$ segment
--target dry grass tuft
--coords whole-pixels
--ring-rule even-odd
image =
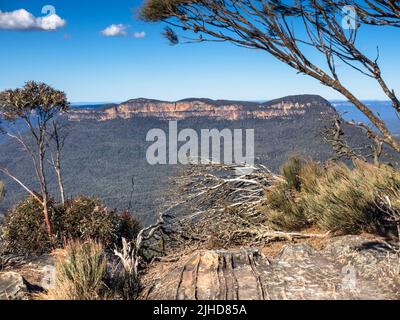
[[[314,225],[324,230],[343,233],[358,233],[362,232],[381,233],[393,228],[393,224],[388,219],[388,212],[400,212],[399,196],[400,192],[400,172],[391,167],[383,165],[379,167],[360,161],[356,162],[354,168],[350,168],[344,164],[329,163],[324,167],[318,165],[312,161],[303,162],[290,160],[284,175],[284,179],[292,182],[278,182],[272,189],[267,192],[263,211],[272,226],[277,229],[284,230],[303,229],[309,226]]]
[[[107,262],[102,245],[94,241],[78,242],[80,241],[73,241],[68,243],[65,249],[65,257],[59,260],[56,267],[56,280],[55,287],[49,290],[46,294],[40,297],[49,300],[102,300],[110,298],[107,293],[108,289],[106,285],[107,273]]]

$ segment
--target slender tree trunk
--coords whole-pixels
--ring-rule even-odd
[[[61,169],[62,168],[58,167],[55,169],[57,176],[57,178],[60,192],[61,202],[63,206],[65,203],[65,192],[62,177]]]
[[[51,239],[53,235],[52,232],[52,228],[49,216],[48,200],[49,200],[48,196],[47,183],[45,174],[44,169],[45,151],[44,142],[42,141],[39,146],[39,171],[41,190],[44,218],[48,234]]]
[[[43,199],[43,206],[44,218],[46,226],[47,231],[50,238],[51,239],[53,235],[52,230],[51,222],[50,221],[48,209],[48,202],[47,195],[45,195]]]
[[[59,134],[57,123],[53,121],[52,126],[53,124],[54,136],[53,140],[54,139],[56,146],[56,157],[55,161],[53,160],[52,164],[55,170],[57,178],[60,193],[60,197],[62,205],[66,204],[65,203],[65,191],[62,176],[61,156],[61,152],[63,147],[63,141]]]

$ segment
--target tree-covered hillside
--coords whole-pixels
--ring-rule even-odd
[[[175,182],[173,178],[176,167],[170,165],[150,166],[146,161],[146,148],[152,144],[146,141],[146,133],[153,128],[161,128],[168,132],[168,122],[153,118],[134,118],[125,120],[119,119],[101,122],[93,121],[70,122],[68,139],[64,151],[64,177],[67,196],[83,194],[99,197],[110,207],[126,208],[130,205],[144,223],[152,222],[157,212],[157,206],[162,200],[162,194],[168,191],[168,185]],[[178,130],[189,128],[197,129],[232,128],[255,129],[255,151],[257,160],[275,171],[291,154],[298,153],[320,160],[326,160],[332,156],[332,148],[323,141],[322,132],[326,126],[330,126],[330,120],[321,118],[317,113],[287,119],[279,119],[263,120],[251,119],[239,121],[219,121],[206,118],[191,118],[178,122]],[[31,186],[34,180],[32,167],[27,157],[14,142],[0,145],[0,164],[8,167]],[[26,195],[24,191],[12,181],[5,178],[6,196],[0,207],[2,211],[12,206]],[[350,128],[349,138],[357,144],[364,140],[357,130]],[[56,188],[56,183],[52,171],[49,175],[51,188]]]

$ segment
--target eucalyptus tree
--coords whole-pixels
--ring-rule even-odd
[[[16,126],[6,129],[2,131],[20,144],[32,161],[34,173],[40,189],[39,193],[23,182],[24,177],[19,177],[13,173],[6,167],[0,167],[0,172],[7,176],[18,184],[43,206],[43,210],[44,220],[49,236],[52,236],[52,228],[49,215],[49,203],[50,197],[46,173],[47,159],[48,153],[51,148],[52,140],[56,139],[53,131],[57,132],[58,124],[57,119],[60,114],[68,110],[69,104],[65,93],[55,89],[46,84],[29,81],[21,88],[6,90],[0,93],[0,115],[2,119],[12,123],[23,123],[26,129],[23,133],[16,129]]]

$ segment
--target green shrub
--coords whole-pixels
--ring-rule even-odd
[[[65,248],[65,258],[59,260],[56,265],[56,282],[55,287],[50,289],[48,293],[43,297],[52,300],[103,300],[109,298],[108,293],[108,288],[106,283],[108,278],[107,267],[107,261],[103,247],[100,243],[93,241],[80,242],[74,241],[67,244]]]
[[[3,224],[3,238],[6,244],[7,251],[17,254],[28,255],[39,255],[49,251],[53,244],[48,235],[44,221],[43,212],[43,207],[37,200],[32,197],[28,197],[27,199],[20,202],[15,208],[10,211],[6,212]],[[56,215],[56,210],[52,202],[49,206],[49,218],[53,222]]]
[[[324,168],[311,161],[300,161],[291,159],[288,165],[283,166],[284,182],[278,182],[267,192],[264,207],[264,212],[272,227],[285,230],[301,229],[311,225],[315,225],[325,230],[347,233],[372,232],[380,232],[386,228],[388,212],[400,212],[400,172],[388,166],[383,165],[379,167],[360,161],[356,162],[354,168],[350,168],[343,164],[328,163]]]
[[[124,239],[120,258],[109,255],[102,244],[93,240],[86,241],[72,241],[68,242],[64,250],[64,255],[56,261],[56,277],[55,286],[49,289],[46,293],[39,295],[39,298],[47,300],[106,300],[115,299],[132,300],[136,299],[140,289],[140,283],[139,279],[134,271],[134,265],[135,260],[131,258],[130,243],[128,248],[128,242]]]
[[[314,160],[308,160],[304,162],[299,173],[301,185],[300,186],[300,191],[307,193],[315,193],[318,183],[319,179],[323,176],[325,171],[324,168],[317,164]]]
[[[295,191],[288,189],[286,182],[279,182],[266,194],[266,205],[264,208],[265,213],[266,211],[267,219],[273,228],[281,230],[298,230],[307,226],[308,222],[304,214],[304,211],[301,205],[296,200]]]
[[[293,156],[289,158],[289,160],[283,165],[282,165],[280,170],[282,175],[285,180],[285,184],[286,184],[288,189],[293,189],[297,191],[300,191],[301,185],[300,172],[302,168],[303,162],[300,158],[299,156]]]
[[[64,213],[62,219],[62,227],[59,231],[63,238],[67,240],[72,239],[88,240],[89,239],[95,240],[101,242],[106,247],[110,247],[119,240],[117,232],[118,230],[119,218],[115,211],[110,211],[102,205],[100,200],[82,196],[67,202],[64,207]]]
[[[121,214],[113,210],[109,210],[103,206],[100,200],[82,196],[75,199],[71,200],[66,203],[62,220],[63,224],[62,230],[64,239],[78,239],[85,240],[90,239],[99,241],[107,248],[113,249],[115,245],[121,243],[122,237],[129,241],[135,239],[141,228],[140,224],[136,218],[131,215],[129,211],[125,210]]]
[[[283,181],[278,181],[266,194],[266,199],[263,210],[271,226],[276,229],[282,230],[299,230],[307,227],[310,223],[306,217],[298,194],[301,190],[302,185],[301,172],[306,164],[306,162],[297,156],[292,156],[286,163],[282,165],[280,170],[282,175]]]
[[[61,247],[70,240],[87,240],[91,239],[100,242],[107,249],[114,249],[115,246],[121,243],[121,238],[124,237],[129,240],[134,239],[140,230],[140,226],[137,220],[127,212],[120,213],[110,210],[103,206],[100,200],[94,199],[87,197],[81,196],[69,201],[63,206],[56,206],[52,201],[49,205],[50,211],[50,220],[53,228],[54,238],[49,240],[44,223],[42,206],[32,197],[20,202],[15,208],[7,212],[4,223],[4,239],[7,245],[7,249],[13,253],[29,255],[38,255],[49,252],[56,247]]]
[[[311,219],[320,227],[327,230],[338,231],[345,233],[355,233],[364,231],[369,232],[377,232],[386,224],[385,219],[385,209],[378,205],[380,195],[384,194],[386,196],[393,199],[393,203],[396,203],[397,193],[400,189],[400,173],[392,168],[385,166],[378,167],[364,162],[357,162],[355,168],[351,169],[343,164],[330,164],[326,169],[323,175],[319,177],[313,192],[302,192],[302,200],[306,215]]]

